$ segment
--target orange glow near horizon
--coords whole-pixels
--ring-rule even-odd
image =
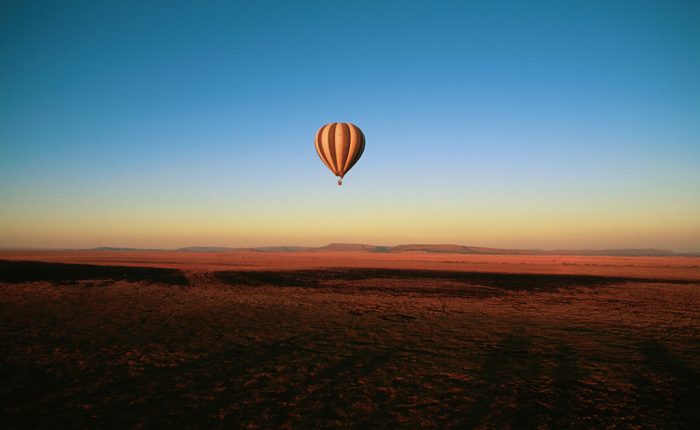
[[[245,210],[221,210],[217,213],[212,209],[159,211],[156,207],[150,214],[115,210],[106,213],[58,211],[51,215],[39,212],[3,217],[0,227],[1,246],[14,247],[87,248],[99,246],[161,248],[165,249],[196,245],[238,247],[284,245],[319,246],[332,242],[369,243],[379,245],[393,245],[409,243],[446,243],[503,248],[571,249],[656,248],[688,252],[697,251],[700,240],[700,230],[694,217],[669,214],[629,216],[592,211],[577,213],[573,210],[550,213],[532,208],[518,212],[504,211],[500,208],[478,212],[468,210],[409,207],[394,209],[376,204],[373,212],[345,210],[341,208],[319,208],[296,206],[294,211],[271,207],[251,207]],[[659,223],[664,215],[674,217],[672,223]]]

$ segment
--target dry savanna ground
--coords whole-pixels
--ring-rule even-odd
[[[487,256],[450,254],[294,253],[229,252],[219,253],[156,252],[6,252],[0,253],[0,369],[2,401],[0,424],[3,428],[157,428],[173,426],[195,428],[700,428],[700,257],[666,257]]]

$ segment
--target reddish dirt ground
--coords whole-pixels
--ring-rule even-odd
[[[439,270],[473,272],[526,273],[549,274],[569,274],[668,279],[700,280],[700,257],[634,257],[531,255],[490,255],[427,253],[417,252],[393,253],[345,252],[299,252],[287,253],[244,251],[238,252],[219,252],[141,251],[135,252],[113,251],[0,251],[0,260],[21,260],[109,265],[158,267],[205,271],[238,270],[270,270],[344,268],[383,268]]]
[[[12,252],[0,252],[0,341],[3,408],[0,417],[3,428],[88,427],[285,428],[700,428],[700,258],[634,257],[487,256],[449,254],[98,252]]]

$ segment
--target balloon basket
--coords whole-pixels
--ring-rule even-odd
[[[338,183],[337,181],[338,186],[341,186],[342,184],[342,178],[338,179]]]

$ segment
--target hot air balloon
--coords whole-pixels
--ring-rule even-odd
[[[339,177],[338,185],[342,185],[342,180],[344,176],[357,162],[362,155],[365,145],[365,138],[361,130],[353,124],[349,123],[330,123],[321,127],[316,134],[315,141],[316,150],[319,156],[324,163],[335,175]]]

